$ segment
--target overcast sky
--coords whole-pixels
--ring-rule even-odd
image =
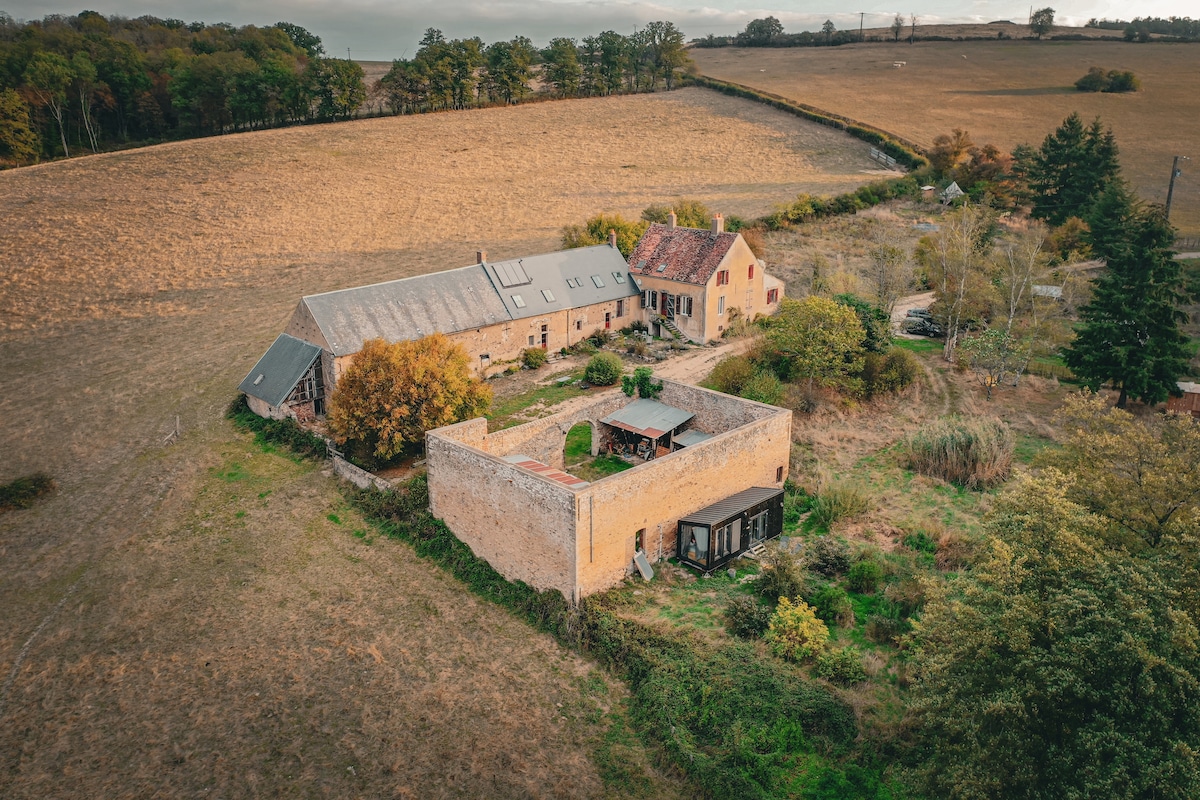
[[[480,36],[486,43],[525,34],[541,46],[554,36],[580,37],[610,29],[626,34],[648,21],[672,20],[688,38],[736,33],[751,19],[774,15],[789,33],[817,29],[825,19],[832,19],[839,29],[859,27],[859,11],[866,12],[866,27],[888,26],[896,13],[918,15],[920,22],[984,22],[1004,19],[1020,22],[1027,19],[1030,5],[999,0],[906,0],[861,2],[850,12],[847,3],[809,0],[788,3],[775,0],[715,0],[704,6],[682,0],[505,0],[339,0],[331,3],[318,0],[78,0],[75,7],[54,6],[55,0],[0,0],[0,9],[19,19],[37,19],[49,13],[72,14],[86,8],[105,14],[133,17],[149,14],[164,18],[265,25],[283,20],[304,26],[322,38],[328,53],[338,56],[350,48],[355,59],[384,60],[412,55],[424,29],[434,26],[451,38]],[[1196,0],[1051,0],[1061,23],[1082,24],[1092,17],[1129,19],[1139,16],[1196,16]]]

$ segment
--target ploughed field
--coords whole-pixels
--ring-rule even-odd
[[[561,227],[602,211],[635,215],[648,204],[692,196],[727,214],[759,215],[800,192],[841,192],[873,178],[867,144],[765,107],[694,88],[668,94],[575,101],[238,134],[0,172],[0,343],[6,362],[0,381],[0,482],[44,468],[60,487],[34,507],[0,516],[0,797],[184,796],[604,796],[621,780],[654,797],[679,791],[653,769],[641,745],[619,732],[624,689],[593,666],[472,595],[403,546],[377,536],[348,508],[323,470],[260,448],[221,418],[240,380],[281,329],[300,295],[466,265],[481,248],[497,259],[556,249]]]
[[[903,41],[897,44],[870,43],[829,48],[749,48],[693,49],[691,53],[701,73],[714,78],[736,82],[865,122],[924,145],[957,127],[968,131],[977,144],[992,143],[1006,150],[1021,142],[1037,145],[1074,110],[1088,122],[1098,115],[1116,134],[1126,177],[1143,199],[1164,203],[1174,154],[1190,156],[1173,197],[1172,221],[1186,237],[1200,237],[1200,141],[1195,128],[1200,115],[1200,44],[1126,43],[1122,41],[1018,41],[918,42],[911,46]],[[1080,93],[1072,85],[1092,67],[1133,71],[1141,81],[1141,91],[1127,94]]]

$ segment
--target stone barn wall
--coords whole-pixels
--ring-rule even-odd
[[[519,453],[561,469],[565,433],[577,422],[597,420],[631,401],[615,390],[569,411],[488,435],[485,420],[477,419],[433,431],[426,434],[431,511],[478,554],[509,579],[520,579],[540,589],[555,588],[572,600],[615,586],[631,572],[637,532],[643,530],[643,547],[652,561],[673,555],[679,518],[752,486],[779,487],[786,475],[790,448],[791,412],[686,385],[664,382],[663,401],[697,413],[701,429],[715,434],[713,438],[582,487],[572,488],[502,461],[502,457]]]

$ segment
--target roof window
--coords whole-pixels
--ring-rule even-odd
[[[605,284],[603,280],[600,275],[592,275],[591,279],[596,288],[604,288]]]
[[[656,269],[656,272],[661,273],[665,272],[668,265],[664,262],[660,263]]]
[[[544,298],[546,302],[551,303],[555,302],[555,298],[551,290],[547,289],[542,289],[541,293]]]
[[[518,308],[525,308],[526,304],[523,298],[520,294],[516,294],[511,296],[514,306]]]
[[[614,279],[617,284],[625,284],[625,278],[623,274],[619,272],[612,272]]]
[[[580,279],[576,277],[566,278],[567,287],[572,288],[580,288],[582,284]]]

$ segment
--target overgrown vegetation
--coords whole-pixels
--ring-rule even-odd
[[[1077,90],[1085,92],[1103,92],[1112,93],[1135,92],[1140,88],[1140,82],[1132,71],[1111,70],[1106,72],[1103,68],[1092,66],[1087,73],[1073,84]]]
[[[608,386],[616,384],[621,378],[624,371],[624,364],[618,355],[608,352],[594,354],[585,368],[583,377],[587,383],[598,386]]]
[[[36,472],[32,474],[21,477],[0,486],[0,513],[11,510],[30,507],[38,498],[53,491],[56,485],[54,479],[46,472]]]
[[[1010,430],[997,419],[951,417],[937,420],[922,427],[908,438],[905,444],[908,465],[913,470],[966,488],[979,489],[994,487],[1006,480],[1011,472],[1015,443]]]

